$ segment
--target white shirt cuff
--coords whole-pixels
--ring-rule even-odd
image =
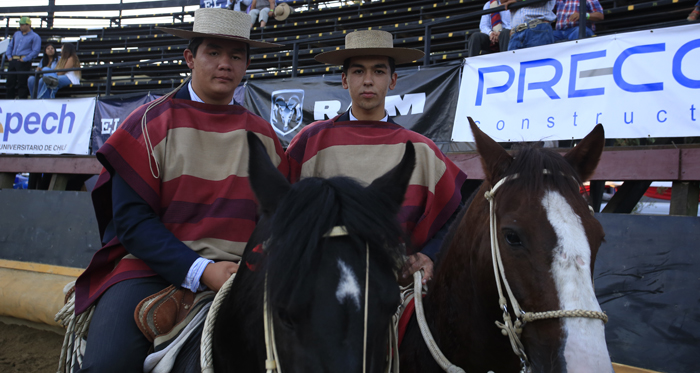
[[[200,284],[201,277],[207,265],[215,262],[205,258],[200,257],[192,264],[184,281],[181,286],[194,292],[201,291],[206,289],[206,285]]]

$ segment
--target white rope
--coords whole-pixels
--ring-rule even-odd
[[[94,305],[89,307],[88,309],[79,315],[75,315],[75,292],[73,292],[66,303],[55,316],[54,320],[61,323],[66,329],[66,331],[60,355],[57,373],[72,373],[75,367],[82,367],[82,354],[84,353],[85,341],[89,329],[89,325],[94,312]],[[74,285],[74,281],[66,286],[65,291]]]
[[[214,373],[213,362],[213,354],[212,349],[214,324],[219,310],[230,290],[236,274],[234,273],[229,277],[216,294],[211,306],[210,307],[206,317],[202,334],[200,348],[200,365],[203,373]]]
[[[191,80],[188,76],[178,87],[150,103],[148,105],[141,119],[141,128],[147,152],[147,158],[149,162],[149,166],[152,176],[157,180],[160,176],[160,170],[158,161],[155,156],[154,147],[152,144],[148,130],[147,123],[147,115],[150,110],[164,101],[171,96],[187,83]],[[153,171],[153,164],[154,162],[156,172]]]
[[[422,287],[422,276],[421,271],[417,271],[413,274],[414,278],[414,298],[416,314],[419,327],[428,348],[431,354],[440,367],[445,371],[449,373],[464,373],[464,370],[454,365],[446,358],[437,345],[431,333],[426,321],[422,301],[422,295],[421,291]]]
[[[266,349],[266,356],[265,367],[267,373],[271,373],[276,372],[281,373],[281,366],[277,363],[278,359],[274,334],[274,328],[272,316],[269,310],[268,303],[267,276],[267,272],[265,275],[263,312],[264,326],[264,333]]]
[[[363,373],[367,372],[366,371],[367,349],[368,320],[368,301],[369,279],[369,247],[366,243],[366,261],[365,292],[364,317],[364,324],[363,347]]]

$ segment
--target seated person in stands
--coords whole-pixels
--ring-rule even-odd
[[[56,68],[58,60],[56,53],[56,50],[53,44],[49,43],[45,47],[40,65],[36,69],[36,71],[47,70],[52,70]],[[50,93],[46,85],[43,81],[39,79],[37,93],[35,97],[34,95],[34,88],[36,77],[34,76],[29,76],[28,81],[28,86],[31,96],[36,98],[49,98]]]
[[[80,84],[81,72],[79,71],[65,71],[54,73],[45,74],[42,79],[50,91],[50,98],[55,98],[56,94],[59,89],[72,84]],[[61,57],[57,64],[56,69],[66,69],[80,67],[80,62],[74,45],[68,43],[62,44],[61,53]]]
[[[469,57],[501,51],[507,51],[510,39],[511,21],[510,10],[502,10],[504,11],[482,15],[480,23],[480,31],[472,35],[469,39]],[[485,3],[483,10],[487,10],[501,5],[499,0],[490,0]]]
[[[227,8],[231,10],[245,12],[247,12],[248,6],[250,6],[252,2],[252,0],[229,0],[227,4]]]
[[[265,27],[268,21],[268,18],[273,15],[275,7],[275,0],[252,0],[250,15],[251,19],[251,27],[255,25],[256,20],[260,22],[260,27]]]
[[[693,11],[691,12],[687,18],[688,21],[697,21],[700,16],[700,0],[698,0],[698,1],[695,5],[695,7]]]
[[[579,0],[557,0],[556,7],[556,24],[554,32],[554,37],[555,41],[571,40],[575,40],[579,38]],[[603,9],[598,0],[586,0],[586,37],[590,37],[594,35],[595,26],[592,22],[603,20]]]
[[[513,50],[549,44],[554,42],[553,32],[551,24],[556,18],[553,10],[555,6],[556,0],[546,0],[511,11],[511,35],[508,50]],[[502,0],[501,3],[507,10],[509,5],[516,3],[517,0]]]

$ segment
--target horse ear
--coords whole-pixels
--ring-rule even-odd
[[[398,165],[377,179],[372,182],[368,189],[373,190],[386,196],[390,201],[394,203],[397,213],[404,200],[405,194],[412,174],[415,166],[415,151],[414,146],[411,141],[407,141],[404,154],[402,159]]]
[[[482,167],[488,181],[492,186],[500,179],[510,165],[513,160],[512,156],[507,153],[503,147],[481,131],[471,117],[468,117],[471,130],[476,143],[478,152],[481,157]]]
[[[568,163],[573,166],[582,181],[587,181],[593,174],[599,162],[603,150],[605,139],[603,124],[598,124],[587,136],[564,156]]]
[[[283,174],[282,175],[272,163],[262,142],[254,132],[247,131],[247,140],[249,148],[249,161],[248,165],[249,181],[252,189],[260,204],[263,214],[271,215],[276,209],[279,203],[287,193],[291,186]]]

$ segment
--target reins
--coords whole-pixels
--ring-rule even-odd
[[[509,338],[513,351],[521,360],[521,373],[530,372],[530,364],[520,337],[523,328],[527,322],[552,318],[575,317],[595,318],[607,323],[609,317],[603,312],[584,310],[561,310],[541,312],[527,312],[522,309],[514,296],[507,280],[500,253],[497,234],[497,221],[495,211],[495,192],[506,182],[518,178],[519,174],[513,174],[498,181],[490,190],[485,192],[484,196],[489,202],[489,217],[491,252],[495,278],[499,295],[499,306],[503,311],[503,322],[495,321],[496,325],[501,329],[501,333]],[[432,356],[445,372],[464,372],[461,368],[454,366],[441,352],[435,342],[427,325],[422,305],[421,292],[421,275],[419,270],[414,275],[416,314],[420,329]],[[515,315],[514,322],[507,308],[507,300],[502,292],[504,286]],[[545,169],[544,174],[551,173]]]
[[[267,272],[265,278],[264,303],[263,317],[264,321],[265,340],[267,357],[265,364],[267,373],[282,373],[277,352],[274,331],[273,319],[268,305]],[[363,368],[362,372],[366,373],[367,349],[368,317],[368,299],[369,277],[369,247],[367,243],[366,246],[365,290],[364,316],[363,353]],[[345,226],[334,226],[331,230],[323,236],[329,238],[347,236],[348,232]]]

